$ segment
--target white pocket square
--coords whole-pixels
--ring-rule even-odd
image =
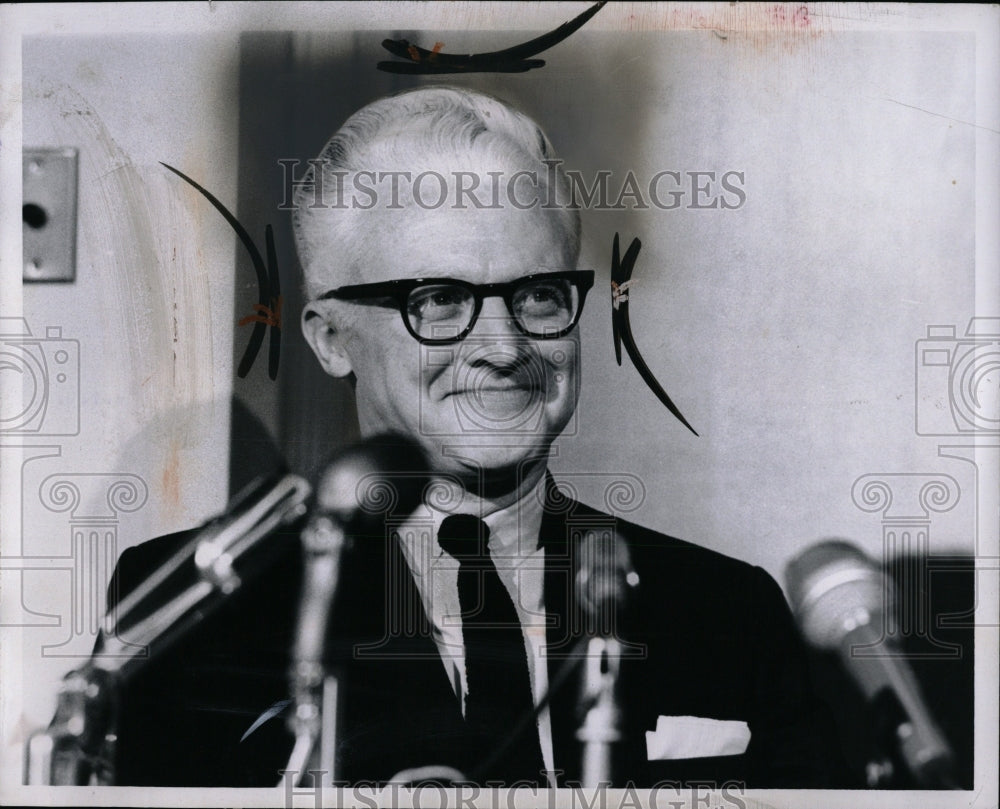
[[[746,751],[751,735],[746,721],[730,720],[721,720],[691,716],[661,716],[658,719],[655,731],[646,731],[647,760],[666,760],[738,755]]]

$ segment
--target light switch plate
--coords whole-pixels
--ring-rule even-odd
[[[78,153],[74,147],[52,149],[23,149],[23,280],[32,282],[45,281],[75,281],[75,273]]]

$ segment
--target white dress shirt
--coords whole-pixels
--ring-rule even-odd
[[[524,497],[510,506],[492,513],[474,515],[482,518],[490,530],[489,549],[499,577],[511,596],[522,625],[535,706],[540,704],[548,689],[546,650],[544,592],[544,552],[538,542],[543,513],[545,476]],[[398,530],[403,554],[415,581],[446,671],[464,712],[465,697],[468,693],[458,587],[459,562],[441,548],[436,535],[447,513],[422,504]],[[537,724],[543,760],[551,786],[555,786],[550,715],[547,707],[538,713]]]

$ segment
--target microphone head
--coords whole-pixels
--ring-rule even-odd
[[[890,582],[876,563],[854,544],[842,539],[830,539],[816,543],[791,560],[786,567],[786,580],[791,604],[804,636],[813,645],[827,649],[838,649],[847,637],[859,627],[882,623],[885,607],[894,603]]]
[[[582,532],[576,550],[575,594],[587,629],[587,635],[614,635],[614,624],[616,613],[626,608],[630,593],[638,584],[638,577],[634,570],[630,553],[624,542],[611,527],[604,529],[587,529]]]
[[[422,449],[413,439],[399,434],[389,433],[366,439],[336,453],[330,460],[319,477],[316,493],[317,513],[330,517],[343,526],[348,533],[380,533],[386,517],[390,515],[404,518],[416,509],[431,478],[428,464]]]

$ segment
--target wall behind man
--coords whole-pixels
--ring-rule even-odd
[[[599,33],[584,39],[553,75],[591,71],[599,94],[586,105],[568,104],[546,116],[568,161],[648,178],[660,170],[741,172],[746,200],[737,210],[696,210],[690,183],[679,210],[589,211],[584,261],[606,273],[613,232],[644,241],[629,305],[636,342],[657,377],[701,435],[694,438],[661,407],[627,361],[618,369],[612,358],[609,307],[599,285],[588,329],[581,437],[560,442],[564,467],[599,469],[607,460],[642,477],[648,498],[638,520],[762,565],[780,578],[786,560],[807,543],[829,535],[847,536],[879,559],[882,553],[882,512],[860,509],[851,491],[862,474],[891,473],[952,476],[957,488],[945,514],[925,509],[895,480],[895,515],[930,519],[931,553],[973,548],[975,528],[975,475],[971,464],[937,457],[938,440],[915,434],[915,410],[947,410],[947,382],[915,367],[915,344],[932,324],[953,324],[961,337],[972,315],[996,315],[995,302],[976,311],[973,212],[975,196],[975,47],[971,33],[903,34],[850,32],[804,37],[782,32],[762,37],[694,31],[641,35],[601,52]]]
[[[620,33],[586,29],[546,54],[546,68],[529,73],[407,78],[395,85],[372,67],[385,56],[376,37],[313,32],[293,34],[287,47],[306,100],[298,117],[316,129],[310,145],[295,132],[298,160],[311,158],[348,113],[334,103],[317,103],[324,93],[349,94],[356,107],[391,90],[445,81],[490,92],[526,111],[543,125],[567,167],[579,171],[589,189],[600,172],[609,172],[607,206],[585,209],[582,265],[598,272],[581,327],[584,349],[583,392],[577,421],[558,442],[553,467],[587,501],[602,508],[609,502],[640,522],[763,566],[781,581],[786,561],[811,542],[833,535],[848,537],[878,559],[883,555],[883,513],[853,484],[865,474],[902,473],[896,491],[893,517],[911,517],[929,529],[933,554],[972,549],[975,539],[975,469],[969,462],[938,457],[938,439],[915,434],[917,409],[948,417],[948,381],[915,368],[915,345],[931,324],[954,324],[960,337],[976,311],[974,266],[975,44],[973,33],[825,32],[699,30]],[[701,436],[693,436],[662,407],[627,358],[617,367],[612,348],[609,272],[612,236],[643,240],[629,306],[635,339],[649,367]],[[523,39],[523,32],[461,32],[444,42],[446,52],[487,52]],[[936,512],[918,500],[921,485],[942,476],[950,493]],[[659,202],[671,205],[670,190],[683,188],[676,210],[658,209],[648,185],[662,171],[678,172],[682,183],[660,179]],[[294,417],[298,405],[285,399],[285,424],[295,422],[297,443],[311,430],[324,441],[316,420]],[[616,200],[631,171],[642,199]],[[639,492],[635,500],[612,500],[618,478]],[[244,44],[244,58],[259,62],[266,51]],[[393,35],[422,43],[429,38],[417,30]],[[720,186],[728,172],[739,195]],[[243,187],[240,197],[255,199],[254,188]],[[694,183],[709,189],[696,197]]]
[[[231,203],[236,185],[237,103],[236,36],[101,35],[97,36],[37,36],[23,39],[23,143],[26,148],[75,147],[79,152],[78,215],[75,282],[25,284],[22,316],[50,370],[48,411],[40,431],[5,434],[4,445],[21,444],[20,471],[21,508],[4,512],[4,641],[20,631],[23,668],[5,672],[32,685],[7,691],[5,727],[26,730],[50,720],[58,679],[90,652],[103,610],[108,577],[119,552],[146,539],[195,525],[220,511],[227,499],[228,445],[232,383],[234,238],[213,208],[158,163],[176,166]],[[4,775],[17,783],[19,761],[6,758]],[[69,366],[58,365],[57,351],[69,351]],[[66,380],[55,377],[66,366]]]
[[[221,450],[228,430],[231,374],[234,238],[225,228],[206,226],[223,222],[217,212],[159,163],[175,166],[225,199],[232,199],[236,178],[236,50],[231,36],[128,36],[28,38],[24,47],[25,100],[23,144],[27,147],[74,146],[80,153],[77,279],[71,284],[34,283],[24,286],[24,314],[32,328],[59,325],[65,337],[81,340],[81,428],[79,440],[65,443],[62,458],[69,463],[77,447],[88,470],[115,469],[140,474],[150,488],[150,504],[138,529],[179,530],[224,503],[227,459]]]

